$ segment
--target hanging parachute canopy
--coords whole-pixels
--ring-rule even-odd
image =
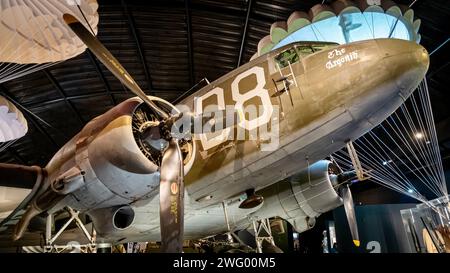
[[[0,95],[0,143],[1,143],[17,139],[25,135],[28,130],[27,122],[23,115],[21,111],[16,108],[13,104],[6,99]]]
[[[28,74],[81,54],[87,48],[84,44],[67,26],[63,20],[63,14],[68,13],[72,14],[81,22],[85,23],[87,28],[91,27],[96,34],[99,17],[97,11],[98,5],[96,0],[48,0],[44,1],[38,0],[0,0],[0,83]],[[88,27],[86,20],[90,23]]]
[[[341,44],[363,40],[388,37],[413,41],[418,43],[420,39],[418,32],[420,25],[420,19],[413,21],[414,13],[412,9],[402,7],[389,0],[359,0],[354,1],[344,0],[337,0],[328,5],[317,4],[310,9],[308,13],[301,11],[296,11],[291,14],[287,21],[281,21],[273,23],[270,30],[270,34],[260,40],[256,54],[251,59],[260,56],[272,50],[297,41],[318,41],[335,42]]]

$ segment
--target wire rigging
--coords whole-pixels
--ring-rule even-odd
[[[367,171],[372,181],[413,198],[423,203],[433,206],[428,200],[448,195],[448,191],[445,178],[431,105],[426,79],[424,79],[413,94],[406,100],[402,106],[387,119],[367,134],[354,141],[363,169]],[[332,155],[333,160],[337,162],[344,171],[354,169],[349,155],[344,148]]]

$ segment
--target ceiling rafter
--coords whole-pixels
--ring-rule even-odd
[[[140,38],[137,32],[137,30],[134,19],[130,10],[129,10],[127,5],[124,0],[122,0],[122,7],[127,18],[127,21],[135,43],[138,51],[139,58],[144,70],[144,74],[148,85],[148,91],[151,95],[155,95],[153,89],[153,85],[151,76],[142,47]]]
[[[92,52],[88,49],[87,48],[86,52],[97,73],[104,85],[106,91],[109,95],[113,104],[113,105],[117,105],[117,102],[114,96],[111,91],[110,87],[102,71],[98,62]]]
[[[23,104],[24,107],[32,108],[40,106],[44,106],[49,105],[56,103],[62,102],[66,99],[70,101],[70,100],[74,100],[89,99],[97,97],[105,96],[108,95],[103,92],[99,92],[95,93],[85,94],[80,95],[68,96],[64,99],[65,98],[58,98],[40,102],[34,102]],[[130,97],[131,97],[135,96],[131,93],[125,93],[122,91],[111,91],[111,95],[126,95]],[[155,92],[159,93],[161,92],[172,93],[176,93],[179,91],[177,90],[158,90]]]
[[[186,26],[187,36],[188,56],[189,74],[190,86],[191,88],[194,84],[195,80],[194,75],[194,62],[193,51],[192,30],[191,16],[190,7],[190,0],[184,0],[185,6],[185,12]]]
[[[72,112],[74,112],[82,128],[83,125],[84,127],[85,122],[84,120],[71,101],[67,99],[67,95],[63,89],[48,69],[43,69],[45,70],[42,70],[45,75],[51,83],[55,89],[62,97],[67,106],[71,109]]]
[[[247,35],[248,31],[248,26],[250,15],[251,13],[253,0],[248,0],[247,12],[244,25],[241,42],[238,59],[237,63],[237,67],[239,67],[242,63],[243,54],[246,40]]]
[[[7,147],[6,150],[9,154],[11,154],[14,159],[19,163],[21,164],[28,165],[28,163],[16,150],[12,147]]]

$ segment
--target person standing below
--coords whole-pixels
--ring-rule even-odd
[[[328,242],[327,232],[325,229],[322,234],[323,234],[322,245],[323,254],[324,253],[329,253]]]

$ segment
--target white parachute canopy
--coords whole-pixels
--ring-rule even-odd
[[[97,11],[98,5],[96,0],[48,0],[44,1],[38,0],[0,0],[0,83],[25,75],[81,54],[87,48],[63,21],[63,14],[68,13],[73,15],[96,33],[99,17]]]
[[[23,115],[21,111],[16,108],[13,104],[4,98],[5,97],[0,96],[0,144],[4,142],[5,142],[17,139],[25,135],[28,130],[27,122]],[[0,150],[4,146],[0,145]]]

